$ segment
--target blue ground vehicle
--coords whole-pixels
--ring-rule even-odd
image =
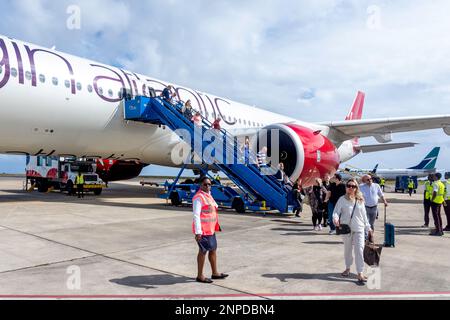
[[[414,192],[415,194],[418,187],[418,181],[416,176],[411,177],[409,176],[397,176],[396,178],[395,193],[400,192],[404,193],[408,191],[408,188],[409,180],[412,179],[414,183]]]
[[[213,183],[211,190],[212,196],[220,207],[230,208],[235,210],[239,213],[245,213],[246,211],[263,212],[273,210],[273,208],[266,207],[266,201],[256,201],[258,200],[251,201],[249,195],[243,192],[239,192],[233,187],[223,185],[212,178],[210,179]],[[192,199],[199,189],[199,185],[193,181],[188,180],[183,183],[178,183],[179,180],[184,170],[184,167],[180,172],[175,181],[171,183],[167,181],[165,182],[164,187],[165,191],[159,197],[163,199],[170,200],[172,205],[177,206],[184,204],[182,203],[192,204]],[[204,171],[202,171],[204,175],[208,174]]]

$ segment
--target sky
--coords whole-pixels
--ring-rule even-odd
[[[424,1],[399,0],[395,1],[335,0],[297,0],[293,1],[271,0],[208,1],[204,0],[151,0],[145,1],[95,0],[68,1],[40,0],[0,0],[0,34],[48,47],[55,47],[60,51],[121,67],[140,73],[310,122],[319,122],[344,119],[359,89],[367,93],[363,118],[374,118],[450,114],[450,43],[448,39],[450,2],[446,0]],[[384,168],[400,168],[415,165],[435,146],[442,146],[441,154],[437,164],[439,169],[450,169],[450,139],[440,130],[394,135],[394,142],[419,142],[415,148],[360,155],[347,163],[360,168],[371,168],[378,164]],[[0,172],[23,173],[25,164],[21,157],[0,156]],[[145,169],[144,174],[171,174],[177,172],[159,167]],[[377,143],[373,138],[360,140],[368,144]]]

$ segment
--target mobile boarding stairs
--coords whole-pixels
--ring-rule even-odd
[[[237,138],[230,135],[225,129],[215,130],[215,135],[221,135],[223,147],[221,151],[215,150],[215,152],[223,152],[221,159],[227,159],[226,163],[222,163],[217,160],[217,155],[206,157],[203,151],[213,142],[209,141],[204,141],[203,137],[208,130],[211,130],[212,124],[202,116],[202,126],[197,126],[182,113],[183,101],[173,105],[160,97],[153,97],[137,96],[125,101],[124,112],[125,120],[147,123],[167,127],[174,131],[179,129],[183,129],[190,133],[191,138],[200,134],[201,139],[190,139],[191,141],[180,135],[181,139],[192,147],[190,149],[196,151],[201,149],[202,160],[221,171],[239,188],[256,201],[265,203],[265,207],[273,210],[277,210],[281,213],[289,213],[294,207],[294,201],[290,188],[282,183],[274,175],[267,175],[263,174],[258,166],[253,164],[245,164],[242,160],[242,154],[238,150]],[[256,159],[256,154],[250,150],[249,159]],[[229,161],[229,156],[232,156],[233,161]]]

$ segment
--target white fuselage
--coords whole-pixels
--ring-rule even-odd
[[[148,95],[150,86],[159,93],[169,83],[117,68],[12,39],[0,35],[0,153],[37,155],[41,154],[86,156],[126,160],[135,159],[145,163],[165,165],[172,165],[170,154],[173,146],[179,143],[179,138],[169,130],[152,125],[124,121],[123,102],[119,94],[125,88],[133,95]],[[274,123],[296,122],[301,125],[327,133],[327,127],[301,122],[288,117],[180,86],[174,85],[181,100],[191,100],[194,108],[201,111],[210,121],[219,116],[223,118],[222,124],[224,128],[241,129],[261,128]]]
[[[396,179],[396,177],[401,176],[417,177],[420,178],[426,177],[430,174],[436,173],[436,169],[379,169],[375,172],[377,176],[382,177],[386,179]],[[373,170],[357,169],[351,169],[348,173],[357,175],[361,176],[367,174]]]

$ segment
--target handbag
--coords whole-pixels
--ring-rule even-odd
[[[372,266],[379,266],[379,264],[383,247],[382,245],[378,245],[374,243],[373,239],[369,239],[366,243],[365,245],[364,252],[364,261],[367,265]]]
[[[350,225],[346,224],[340,224],[340,226],[336,228],[336,234],[339,235],[343,235],[350,234],[351,232],[351,230]],[[351,217],[350,222],[351,223],[354,213],[356,209],[357,204],[357,200],[355,200],[355,204],[353,209]],[[342,213],[339,216],[339,223],[340,221],[340,220]]]

